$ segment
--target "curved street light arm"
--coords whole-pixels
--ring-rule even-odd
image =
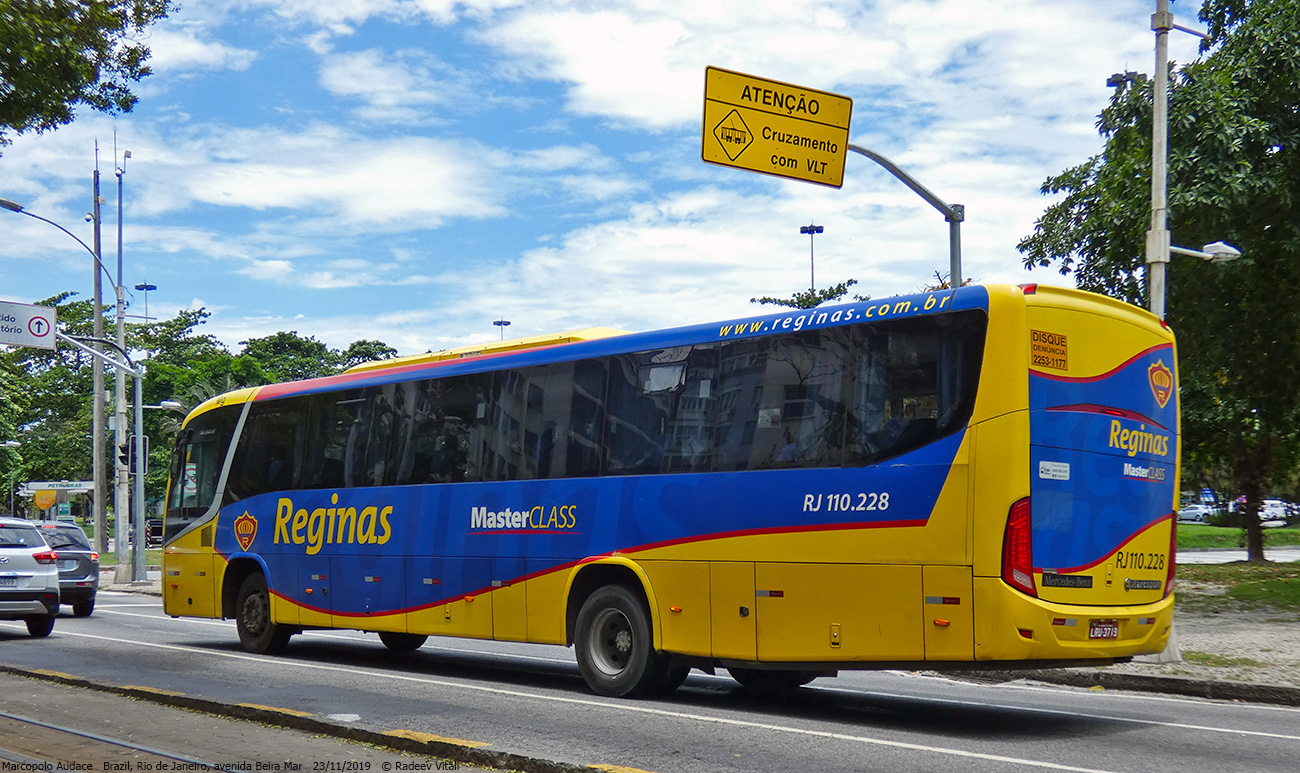
[[[108,278],[110,285],[115,288],[119,285],[114,281],[112,275],[94,250],[81,239],[62,225],[54,221],[26,210],[23,206],[9,199],[0,198],[0,208],[4,209],[33,218],[51,225],[71,237],[87,251],[95,260],[98,266]]]
[[[960,223],[964,221],[964,205],[946,203],[927,188],[887,158],[867,148],[849,143],[847,149],[869,158],[883,167],[942,214],[949,224],[950,236],[950,268],[949,283],[952,289],[962,285],[960,235]]]

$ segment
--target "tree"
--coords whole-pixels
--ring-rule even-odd
[[[303,337],[298,335],[297,331],[281,332],[265,337],[241,341],[240,345],[245,347],[242,353],[256,361],[271,381],[288,381],[333,375],[339,371],[340,357],[339,353],[311,336]]]
[[[10,143],[6,131],[20,135],[27,131],[41,132],[72,122],[74,109],[81,104],[106,113],[129,112],[138,101],[128,85],[150,74],[149,48],[140,41],[146,29],[174,8],[173,0],[0,0],[0,147]]]
[[[1300,312],[1289,300],[1300,288],[1300,107],[1300,0],[1206,0],[1200,15],[1210,32],[1199,59],[1173,71],[1169,114],[1169,217],[1175,243],[1194,245],[1221,238],[1241,247],[1247,257],[1222,266],[1181,259],[1169,271],[1168,322],[1178,335],[1184,460],[1192,475],[1227,475],[1244,495],[1249,559],[1263,561],[1263,535],[1256,515],[1261,497],[1294,478],[1300,458]],[[1026,266],[1057,265],[1063,274],[1073,272],[1079,286],[1140,304],[1145,289],[1142,271],[1143,236],[1148,225],[1152,81],[1140,76],[1119,85],[1097,124],[1106,143],[1102,153],[1044,182],[1043,193],[1064,196],[1049,207],[1020,246]]]
[[[394,359],[398,354],[396,349],[380,341],[362,339],[353,342],[340,356],[341,368],[346,369],[364,363],[379,360]]]
[[[751,298],[751,303],[776,305],[800,309],[810,309],[825,303],[837,300],[848,293],[848,288],[856,284],[857,280],[849,279],[844,282],[819,290],[812,289],[793,293],[790,299],[775,298],[771,297]],[[854,295],[855,300],[860,301],[869,300],[869,297]]]

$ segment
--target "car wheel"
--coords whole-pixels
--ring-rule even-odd
[[[36,638],[47,637],[52,631],[58,614],[28,617],[25,621],[30,636]]]
[[[576,658],[584,680],[595,693],[609,697],[636,696],[654,688],[664,665],[663,658],[654,652],[649,614],[644,604],[629,588],[618,584],[599,588],[584,603],[577,617],[575,641]]]
[[[427,641],[428,636],[424,635],[394,632],[379,632],[379,637],[382,643],[390,650],[396,652],[408,652],[416,650]]]
[[[270,598],[265,579],[259,572],[245,578],[238,593],[236,607],[236,625],[241,644],[247,651],[259,654],[279,654],[288,643],[293,631],[271,621]]]
[[[95,603],[93,598],[90,600],[73,604],[72,607],[74,616],[79,617],[90,617],[93,611]]]

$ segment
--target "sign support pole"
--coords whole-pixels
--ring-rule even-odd
[[[869,149],[850,143],[846,148],[878,163],[942,214],[949,225],[950,266],[949,285],[953,289],[962,285],[960,224],[964,221],[964,206],[959,204],[946,204],[941,199],[887,158]]]
[[[137,455],[137,471],[133,480],[133,499],[139,513],[143,514],[144,502],[144,474],[139,469],[143,462],[143,434],[142,371],[132,365],[125,351],[121,351],[122,362],[102,353],[61,332],[55,331],[57,339],[73,346],[114,367],[120,372],[132,375],[134,382],[135,409],[134,415],[135,450]],[[147,573],[145,568],[144,517],[137,517],[134,532],[133,559],[131,563],[131,581],[147,581]],[[122,566],[125,544],[116,546],[118,566]],[[97,343],[117,347],[114,342],[100,339]],[[122,579],[119,570],[118,581]]]

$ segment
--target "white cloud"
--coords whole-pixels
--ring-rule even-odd
[[[164,25],[152,32],[148,41],[151,52],[149,63],[156,73],[169,73],[196,70],[227,70],[242,71],[248,69],[257,57],[257,52],[233,47],[208,39],[208,35],[197,25],[183,24]]]

